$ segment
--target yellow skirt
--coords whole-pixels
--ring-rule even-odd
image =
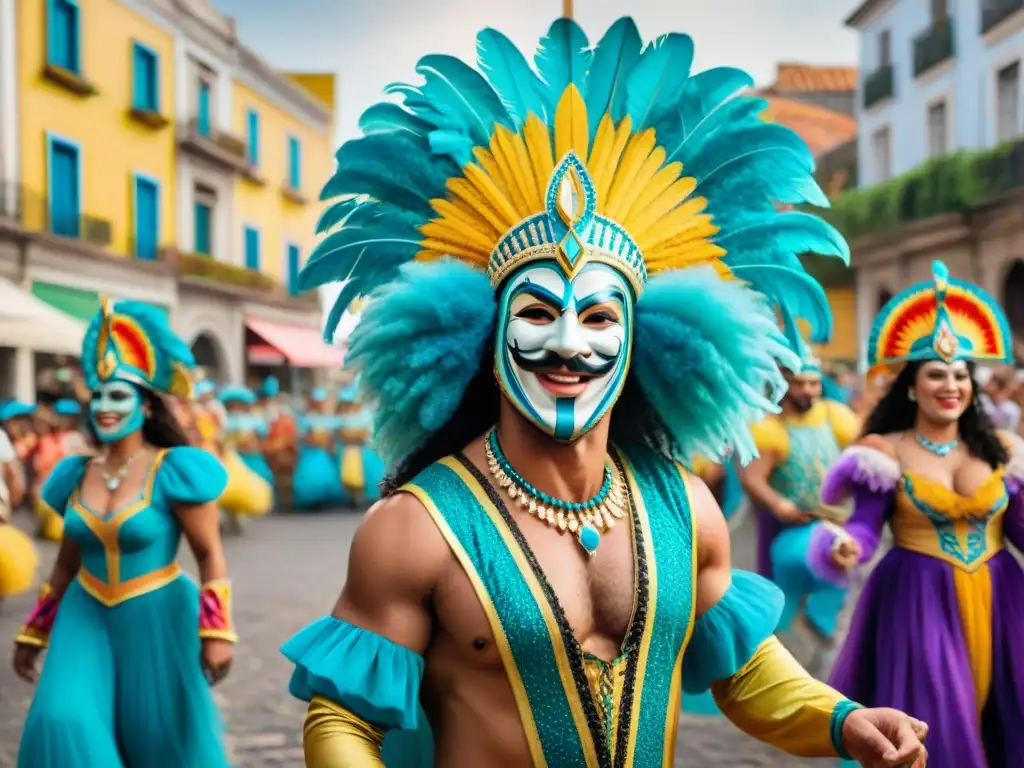
[[[63,534],[63,518],[47,505],[39,501],[36,505],[36,514],[40,522],[39,536],[49,541],[60,542]]]
[[[219,500],[220,505],[228,514],[250,516],[262,516],[268,514],[272,508],[274,495],[272,486],[263,478],[248,467],[234,450],[226,450],[222,460],[228,475],[228,483]]]
[[[38,566],[38,554],[30,537],[19,529],[9,524],[2,524],[0,528],[0,598],[6,598],[29,591],[33,586]]]

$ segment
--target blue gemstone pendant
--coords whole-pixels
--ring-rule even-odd
[[[596,527],[589,523],[585,523],[580,526],[577,534],[577,538],[579,543],[588,555],[593,555],[600,543],[601,537],[600,533]]]

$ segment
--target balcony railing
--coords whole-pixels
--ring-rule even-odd
[[[193,118],[180,130],[179,143],[182,148],[235,172],[246,173],[250,166],[246,144],[244,140],[226,132],[200,125],[198,118]]]
[[[1024,8],[1024,0],[990,0],[982,5],[981,33],[983,34],[988,32],[1010,16]]]
[[[915,77],[919,76],[941,63],[953,57],[955,52],[954,33],[954,26],[951,17],[946,18],[936,22],[929,28],[915,39],[913,43],[914,65],[914,73]]]
[[[78,212],[60,212],[49,198],[18,185],[0,182],[0,218],[12,220],[23,229],[78,240],[93,246],[104,247],[111,245],[113,237],[111,221],[102,218]]]
[[[863,106],[868,108],[894,95],[894,71],[892,65],[886,65],[877,69],[866,77],[863,88]]]
[[[272,277],[255,270],[217,260],[210,256],[193,253],[181,253],[177,255],[178,270],[183,277],[194,277],[217,284],[231,291],[255,292],[274,299],[317,306],[319,299],[316,291],[296,295],[290,294],[286,287]]]

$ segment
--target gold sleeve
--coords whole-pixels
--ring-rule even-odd
[[[775,637],[771,636],[760,645],[746,665],[730,678],[712,684],[711,691],[718,706],[731,722],[748,735],[794,756],[807,757],[835,757],[840,754],[842,726],[847,715],[857,707],[836,691],[808,674]]]
[[[385,768],[380,754],[384,734],[343,707],[321,696],[314,696],[310,702],[305,721],[303,739],[306,768]]]
[[[859,419],[851,409],[844,404],[832,401],[826,403],[828,410],[828,419],[834,435],[841,449],[845,449],[858,440],[862,426]]]
[[[780,461],[787,456],[789,448],[789,435],[781,421],[773,416],[769,416],[763,420],[751,425],[751,431],[754,441],[759,453],[773,453]]]

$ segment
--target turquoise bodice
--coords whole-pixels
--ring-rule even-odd
[[[820,488],[827,470],[840,456],[840,447],[830,422],[824,419],[819,423],[800,423],[783,420],[783,424],[788,435],[788,451],[776,466],[770,480],[771,487],[796,504],[802,511],[811,512],[821,509]]]
[[[331,433],[339,428],[339,417],[335,414],[329,414],[307,413],[302,416],[300,420],[299,427],[300,434],[305,435],[312,433],[317,433],[326,434]]]
[[[91,509],[84,504],[79,491],[89,457],[77,456],[65,458],[54,470],[42,490],[43,501],[64,517],[66,535],[78,545],[83,559],[77,580],[87,592],[105,605],[112,606],[167,585],[181,574],[176,559],[182,529],[174,511],[176,507],[199,504],[216,500],[226,487],[227,475],[219,460],[205,450],[187,447],[158,451],[150,462],[137,500],[107,514]]]

